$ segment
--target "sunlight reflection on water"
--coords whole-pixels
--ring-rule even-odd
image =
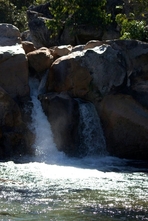
[[[72,220],[106,220],[117,220],[117,218],[121,220],[148,220],[147,212],[148,204],[148,177],[146,172],[134,172],[134,168],[126,166],[124,161],[119,160],[115,158],[106,157],[105,159],[101,158],[101,160],[95,168],[90,159],[72,159],[60,165],[35,162],[18,164],[11,162],[0,163],[0,220],[58,220],[67,221]],[[112,170],[112,168],[119,171],[117,172]],[[103,164],[106,160],[106,165]]]

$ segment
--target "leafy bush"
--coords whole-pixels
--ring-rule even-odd
[[[12,22],[12,18],[15,10],[16,8],[16,6],[8,1],[6,1],[2,0],[1,2],[0,0],[0,22],[3,23],[10,23]]]
[[[119,26],[121,30],[121,39],[135,39],[143,41],[148,41],[148,31],[146,29],[146,21],[139,21],[134,19],[134,14],[131,13],[129,16],[129,18],[124,14],[118,14],[116,17],[116,21]]]
[[[0,23],[10,23],[14,25],[19,28],[20,31],[23,31],[27,29],[27,20],[26,11],[28,6],[33,3],[33,0],[0,0]]]
[[[47,27],[51,30],[53,30],[53,34],[57,34],[63,25],[64,24],[72,27],[73,31],[77,27],[83,25],[92,26],[96,28],[102,27],[108,24],[111,20],[111,15],[106,13],[105,7],[106,3],[106,0],[55,0],[51,0],[50,3],[51,7],[49,9],[54,19],[52,20],[48,20],[47,23]]]

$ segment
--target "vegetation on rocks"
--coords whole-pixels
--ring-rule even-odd
[[[96,29],[100,27],[101,26],[105,26],[109,23],[111,22],[111,15],[107,13],[105,9],[106,1],[107,0],[82,0],[84,1],[78,0],[70,0],[64,1],[66,0],[51,0],[50,2],[51,6],[50,7],[50,11],[53,16],[54,20],[49,20],[47,21],[47,25],[51,30],[53,28],[55,35],[58,30],[58,28],[60,29],[63,24],[65,25],[69,25],[72,27],[72,31],[73,31],[79,26],[83,25],[92,26]]]
[[[125,0],[124,13],[121,13],[117,14],[115,19],[117,23],[120,28],[121,39],[135,39],[143,41],[148,41],[148,30],[147,26],[148,22],[148,12],[147,14],[148,8],[148,1],[140,0],[131,0],[130,2]]]
[[[28,1],[24,0],[1,0],[0,3],[0,23],[9,23],[14,25],[20,29],[20,31],[23,31],[27,29],[27,22],[26,11],[28,6],[34,2],[31,0]]]
[[[143,41],[148,41],[148,29],[146,27],[146,21],[143,20],[139,21],[134,19],[134,14],[131,13],[129,16],[129,18],[127,15],[123,14],[118,14],[116,17],[116,21],[120,27],[121,29],[121,39],[137,39]]]
[[[100,25],[105,28],[109,24],[114,23],[118,26],[122,39],[136,39],[144,41],[148,41],[148,33],[147,29],[148,19],[147,11],[148,7],[148,2],[144,0],[133,0],[129,1],[127,0],[123,0],[123,3],[120,5],[116,5],[117,12],[115,17],[111,14],[113,13],[112,8],[107,9],[107,5],[109,2],[109,0],[62,0],[49,0],[51,1],[43,0],[0,0],[0,23],[10,23],[18,27],[22,31],[27,30],[27,21],[26,12],[30,5],[38,5],[50,2],[50,6],[49,9],[54,19],[48,21],[47,24],[48,27],[53,30],[53,35],[57,33],[59,29],[63,25],[71,25],[73,32],[77,26],[85,25],[92,26],[96,29],[100,27]]]

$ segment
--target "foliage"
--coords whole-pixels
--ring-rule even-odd
[[[12,21],[13,14],[15,10],[16,7],[11,3],[8,1],[3,0],[1,1],[0,2],[0,22],[8,22],[8,23]]]
[[[10,23],[14,25],[19,28],[20,31],[23,31],[27,29],[27,20],[26,11],[29,6],[34,3],[34,0],[0,0],[0,22],[3,23]]]
[[[146,21],[142,20],[142,21],[135,20],[134,17],[135,17],[133,13],[131,13],[127,19],[127,16],[124,14],[117,14],[116,19],[117,24],[121,27],[121,39],[135,39],[143,41],[148,41],[148,31],[146,29]]]
[[[96,28],[102,27],[108,24],[111,20],[111,15],[106,13],[105,7],[106,3],[106,0],[78,0],[51,0],[50,3],[51,7],[49,9],[54,19],[52,20],[47,21],[47,25],[50,30],[53,30],[53,34],[57,34],[58,30],[63,26],[63,24],[71,26],[73,30],[72,31],[78,26],[85,25],[87,24],[87,26],[92,26]]]
[[[24,6],[22,6],[21,9],[17,8],[18,7],[11,2],[13,1],[5,0],[1,0],[0,3],[0,22],[3,23],[10,23],[18,27],[20,31],[26,30],[27,26],[26,9],[28,9]]]
[[[18,27],[22,31],[27,30],[27,23],[26,12],[27,8],[31,5],[38,5],[43,4],[50,1],[50,7],[49,9],[52,14],[54,19],[47,21],[47,25],[53,32],[53,36],[58,33],[58,31],[62,29],[63,25],[68,25],[72,28],[71,32],[75,32],[76,28],[83,25],[92,26],[96,29],[100,27],[105,28],[107,24],[111,23],[111,14],[108,14],[112,9],[110,8],[108,13],[106,11],[106,4],[107,0],[46,0],[0,0],[0,23],[9,23],[13,24]],[[130,8],[128,0],[124,0],[124,4],[122,6],[124,12],[124,5],[128,8],[129,14],[118,14],[116,17],[116,21],[121,30],[121,38],[124,39],[137,39],[145,41],[148,41],[148,34],[145,27],[148,22],[148,18],[147,14],[148,8],[148,1],[144,0],[130,0]],[[122,7],[117,5],[116,7]]]

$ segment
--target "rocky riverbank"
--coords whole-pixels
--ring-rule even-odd
[[[55,141],[59,150],[71,155],[77,155],[77,145],[79,141],[77,131],[79,116],[78,106],[75,98],[79,98],[84,102],[89,102],[93,103],[100,117],[107,145],[108,152],[112,155],[124,158],[147,160],[148,156],[148,66],[148,43],[132,40],[105,40],[101,41],[95,40],[88,41],[86,44],[76,45],[64,45],[48,47],[36,47],[33,42],[27,41],[22,41],[20,33],[18,29],[10,24],[0,24],[0,158],[9,157],[16,155],[29,154],[33,154],[32,147],[34,136],[29,127],[31,120],[31,105],[29,81],[30,76],[36,78],[41,82],[39,99],[42,105],[43,109],[49,120],[54,134]],[[61,143],[56,142],[60,133],[61,137]]]

